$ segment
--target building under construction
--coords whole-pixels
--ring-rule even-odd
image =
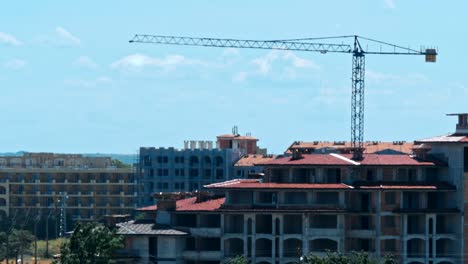
[[[29,220],[47,220],[51,218],[59,219],[62,233],[73,229],[73,224],[77,221],[93,221],[101,219],[107,215],[116,215],[131,214],[137,206],[137,181],[133,168],[113,168],[110,157],[87,157],[77,154],[31,153],[26,153],[21,156],[0,157],[0,214],[9,215],[14,219],[21,221],[20,225],[24,225]]]
[[[238,179],[205,185],[206,193],[178,194],[160,194],[157,205],[138,209],[154,219],[120,223],[119,233],[125,236],[127,257],[141,263],[222,263],[235,256],[244,255],[253,263],[297,263],[303,254],[323,255],[328,251],[348,252],[355,251],[367,251],[372,257],[380,258],[388,254],[395,256],[400,263],[464,263],[468,252],[468,246],[465,242],[468,232],[465,208],[468,204],[468,190],[464,190],[468,182],[468,114],[455,114],[460,119],[453,134],[415,141],[411,148],[411,153],[363,153],[362,160],[355,160],[345,147],[322,153],[312,143],[301,149],[298,143],[292,144],[287,155],[261,161],[257,165],[264,167],[265,176],[255,179]]]

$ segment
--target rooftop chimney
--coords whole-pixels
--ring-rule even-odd
[[[295,149],[292,150],[292,160],[296,160],[304,158],[303,157],[300,149],[295,148]]]
[[[455,134],[457,134],[468,135],[468,113],[453,113],[451,114],[446,114],[449,116],[458,116],[458,124],[456,125],[456,129]]]

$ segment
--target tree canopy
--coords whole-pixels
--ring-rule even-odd
[[[96,223],[80,224],[78,222],[69,241],[62,246],[60,259],[57,263],[66,264],[104,264],[113,263],[112,258],[112,253],[123,246],[122,238],[113,231],[110,230],[101,224]]]

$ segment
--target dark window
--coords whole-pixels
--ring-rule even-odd
[[[163,169],[163,176],[168,176],[168,169]]]
[[[216,166],[221,166],[223,163],[223,158],[221,156],[217,156],[216,159]]]
[[[218,179],[223,178],[224,173],[223,169],[216,169],[216,178]]]
[[[465,147],[464,150],[464,172],[468,172],[468,147]]]
[[[175,176],[179,176],[179,169],[175,169]]]
[[[189,171],[189,175],[191,178],[198,177],[199,175],[199,170],[197,169],[190,169]]]
[[[327,183],[340,183],[341,181],[341,169],[328,169],[325,181]]]
[[[385,228],[395,228],[396,226],[396,220],[394,216],[384,216],[383,219],[383,224]]]
[[[179,163],[179,157],[177,155],[175,158],[175,163]]]
[[[158,169],[158,176],[163,176],[163,170],[162,169]]]
[[[163,163],[168,163],[168,157],[166,156],[165,155],[162,159]]]
[[[150,177],[154,177],[154,169],[150,169]]]
[[[157,162],[160,163],[162,163],[162,157],[160,156],[157,157]]]
[[[166,182],[164,183],[163,184],[163,189],[168,189],[168,183]]]
[[[211,164],[211,158],[209,156],[205,156],[204,159],[205,164]]]
[[[210,178],[211,176],[211,169],[205,169],[204,172],[204,178]]]
[[[387,239],[389,240],[384,240],[384,252],[395,252],[396,250],[396,240],[394,239]]]
[[[385,204],[392,205],[396,203],[396,193],[394,192],[385,192]]]
[[[151,166],[152,164],[152,160],[150,156],[146,155],[147,156],[144,156],[143,160],[144,166]]]

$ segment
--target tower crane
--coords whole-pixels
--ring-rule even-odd
[[[351,106],[351,144],[354,160],[360,160],[363,158],[364,145],[364,99],[365,77],[365,55],[425,55],[425,62],[436,62],[437,51],[433,48],[423,49],[417,50],[377,40],[355,35],[312,38],[307,38],[276,40],[256,40],[234,39],[167,36],[157,35],[137,34],[128,42],[133,43],[144,43],[195,46],[233,48],[259,49],[293,51],[318,52],[323,54],[328,53],[345,53],[352,54],[352,83],[351,87],[352,91]],[[363,48],[366,42],[372,45],[378,44],[380,48]],[[331,42],[341,40],[341,43],[329,43]]]

